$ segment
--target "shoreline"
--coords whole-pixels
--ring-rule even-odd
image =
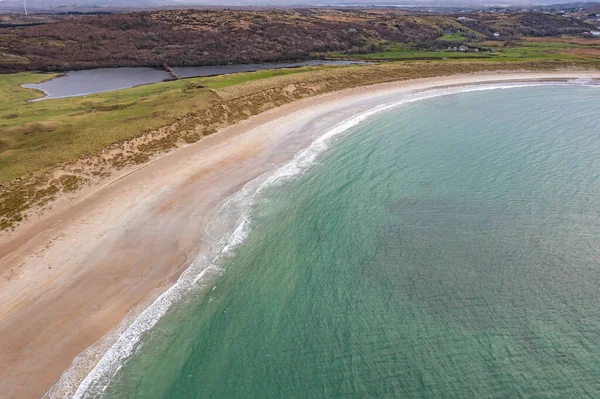
[[[410,80],[334,92],[290,103],[258,115],[164,156],[144,166],[125,170],[102,186],[85,190],[74,199],[61,201],[50,212],[18,228],[14,234],[0,237],[0,270],[5,278],[0,284],[0,339],[3,355],[0,364],[0,389],[11,397],[39,397],[70,365],[74,358],[120,326],[125,317],[133,318],[173,285],[180,275],[207,245],[205,229],[220,207],[249,181],[286,163],[328,129],[358,112],[367,110],[389,97],[436,88],[490,83],[587,78],[600,78],[600,72],[553,72],[491,73],[460,75]],[[69,382],[78,385],[77,376]]]

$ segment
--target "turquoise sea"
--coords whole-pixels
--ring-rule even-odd
[[[372,116],[336,138],[307,171],[259,190],[245,220],[246,237],[221,260],[217,272],[188,292],[153,328],[143,334],[133,353],[106,385],[89,388],[85,397],[124,398],[600,398],[600,88],[551,85],[449,94],[403,105]]]

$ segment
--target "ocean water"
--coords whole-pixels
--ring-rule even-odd
[[[580,86],[542,86],[450,94],[403,105],[372,116],[336,138],[310,169],[253,193],[254,204],[242,217],[244,232],[207,279],[200,279],[158,323],[141,337],[134,354],[126,359],[108,382],[94,384],[81,396],[109,398],[564,398],[600,397],[600,89]]]

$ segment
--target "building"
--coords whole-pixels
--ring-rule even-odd
[[[596,37],[600,37],[600,31],[592,31],[590,32],[591,36]]]
[[[499,37],[500,35],[500,33],[498,32],[496,32],[492,35],[495,37]]]

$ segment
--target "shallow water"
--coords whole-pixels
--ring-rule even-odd
[[[56,78],[37,84],[24,84],[23,87],[40,90],[46,94],[46,96],[32,101],[38,101],[59,98],[63,98],[87,95],[132,87],[139,85],[159,82],[174,78],[171,74],[163,70],[141,67],[143,68],[103,68],[87,70],[74,71],[70,71]]]
[[[139,85],[159,82],[174,79],[173,75],[163,70],[142,67],[128,68],[102,68],[69,72],[54,79],[37,84],[24,84],[23,87],[35,89],[45,92],[46,96],[33,101],[81,96],[133,87]],[[342,65],[358,63],[351,61],[338,61],[315,60],[303,62],[281,63],[245,64],[233,65],[188,67],[176,67],[172,68],[179,78],[186,78],[219,75],[268,69],[275,69],[305,66],[330,65]]]
[[[551,86],[454,94],[409,104],[378,115],[352,129],[299,178],[261,190],[248,218],[250,229],[244,241],[221,265],[223,272],[203,289],[193,290],[151,330],[105,391],[91,389],[86,397],[134,398],[325,397],[600,397],[600,245],[600,109],[598,88]]]

